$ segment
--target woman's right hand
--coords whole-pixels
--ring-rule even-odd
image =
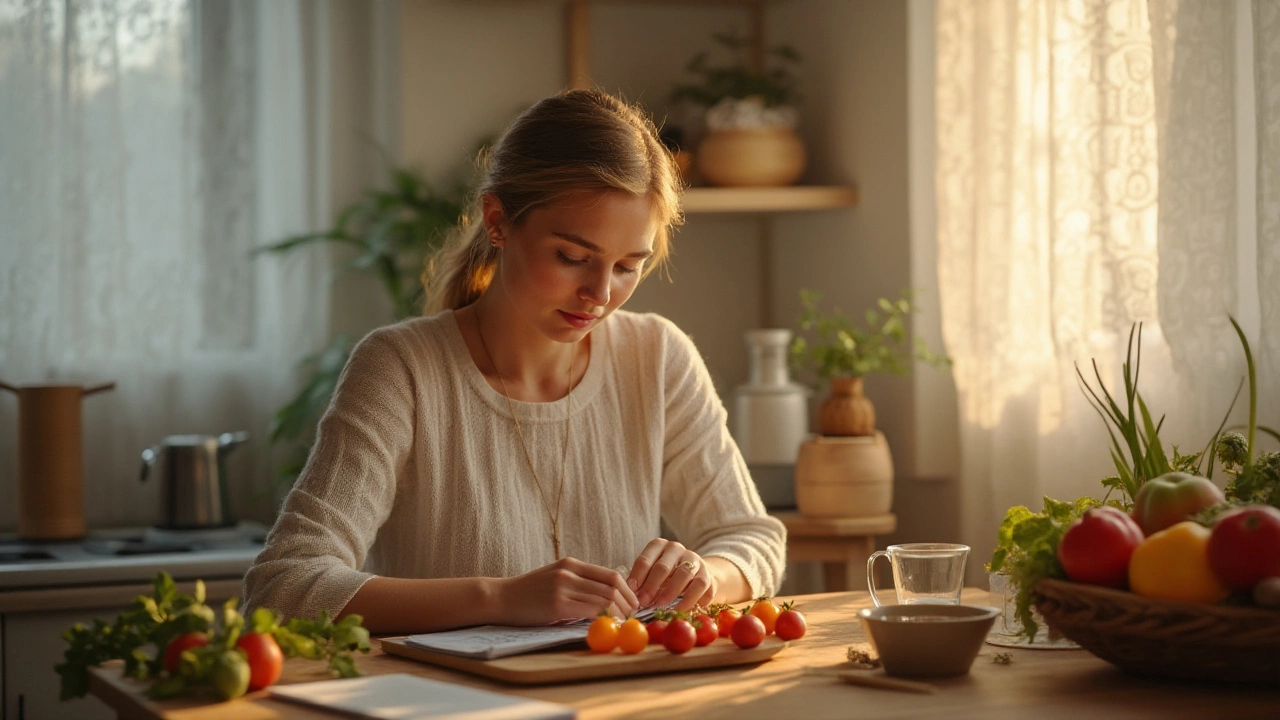
[[[498,584],[499,605],[504,624],[533,626],[547,624],[561,620],[594,617],[611,606],[613,611],[623,618],[640,607],[634,592],[628,587],[625,576],[617,571],[567,557],[518,577],[501,579]]]

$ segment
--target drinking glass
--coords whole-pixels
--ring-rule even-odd
[[[877,606],[882,605],[877,596],[874,574],[875,561],[882,556],[887,557],[891,563],[897,600],[897,604],[960,604],[967,560],[970,550],[967,545],[943,543],[910,543],[889,546],[887,551],[877,551],[870,556],[867,566],[867,580],[873,602]]]

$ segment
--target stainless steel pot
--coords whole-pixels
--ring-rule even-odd
[[[236,522],[230,510],[229,491],[221,461],[229,451],[248,439],[248,432],[240,431],[216,436],[196,434],[167,436],[158,444],[142,451],[141,481],[146,481],[150,475],[157,475],[161,486],[163,516],[159,527],[176,529],[192,529],[230,526]]]

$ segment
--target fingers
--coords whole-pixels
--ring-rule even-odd
[[[571,583],[572,587],[567,594],[585,599],[581,601],[594,605],[593,611],[581,617],[591,617],[597,614],[603,609],[609,609],[623,618],[639,609],[639,603],[635,594],[627,584],[622,574],[615,570],[580,561],[573,558],[566,558],[561,561],[564,568],[580,578],[577,583]]]
[[[708,601],[714,595],[710,573],[700,557],[677,542],[659,538],[650,542],[636,560],[628,581],[639,583],[636,595],[641,607],[665,607],[681,595],[685,596],[676,609],[686,610]]]

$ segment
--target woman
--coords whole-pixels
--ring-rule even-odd
[[[642,279],[667,257],[670,229],[680,221],[678,178],[651,122],[634,108],[599,91],[572,91],[543,100],[522,114],[493,148],[477,197],[478,218],[433,259],[424,279],[431,314],[372,332],[352,352],[305,468],[245,582],[248,605],[276,608],[289,616],[359,613],[372,632],[431,631],[478,624],[532,625],[679,602],[680,610],[717,600],[735,602],[776,592],[783,572],[786,530],[763,510],[703,362],[689,338],[660,316],[618,312]],[[682,542],[657,537],[664,517]]]

